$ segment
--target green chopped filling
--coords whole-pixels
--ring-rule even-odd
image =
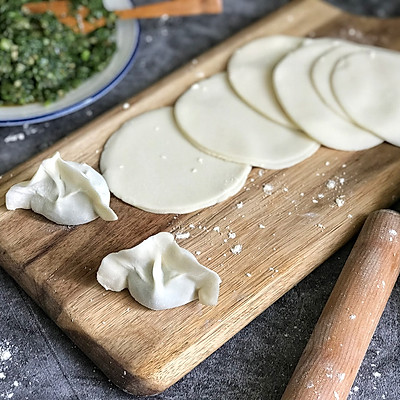
[[[39,15],[25,14],[21,11],[23,4],[33,0],[0,0],[0,24],[2,28],[0,34],[0,105],[22,105],[35,102],[39,102],[47,104],[57,100],[70,90],[76,87],[93,75],[103,70],[108,64],[116,48],[114,40],[115,24],[115,16],[107,12],[103,7],[102,0],[71,0],[72,10],[79,5],[84,5],[90,8],[91,12],[87,19],[105,17],[107,21],[107,25],[86,35],[75,32],[58,21],[52,13],[48,13]]]

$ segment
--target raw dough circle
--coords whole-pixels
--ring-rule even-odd
[[[317,59],[314,63],[311,70],[311,76],[314,87],[323,101],[334,111],[344,119],[350,119],[343,110],[341,106],[338,102],[332,90],[331,81],[331,75],[334,67],[340,58],[360,50],[366,47],[352,43],[345,43],[330,49]]]
[[[196,84],[179,98],[175,106],[175,114],[178,124],[189,139],[197,147],[210,154],[232,161],[251,164],[258,167],[274,169],[286,168],[302,161],[310,156],[319,148],[319,144],[299,131],[284,127],[275,123],[261,115],[246,104],[237,96],[229,84],[226,73],[219,73]]]
[[[338,42],[332,39],[316,39],[290,53],[279,62],[274,70],[273,77],[274,86],[279,100],[285,110],[298,125],[308,134],[323,145],[334,149],[352,151],[368,149],[379,144],[383,141],[373,134],[340,117],[323,102],[313,86],[311,78],[311,67],[314,61]]]
[[[343,108],[352,119],[361,126],[372,131],[390,143],[400,147],[400,55],[396,52],[385,50],[372,50],[349,55],[343,58],[337,63],[332,75],[332,84],[334,92]]]
[[[276,97],[272,82],[272,71],[278,61],[289,52],[298,47],[302,43],[303,38],[279,35],[275,36],[270,36],[254,40],[237,50],[231,58],[228,64],[228,74],[229,80],[234,89],[241,98],[256,110],[272,120],[282,125],[295,129],[297,128],[282,109]]]
[[[251,169],[250,166],[225,161],[208,155],[202,152],[188,142],[179,130],[175,122],[172,107],[165,107],[141,115],[129,121],[110,137],[101,155],[100,168],[112,193],[123,201],[146,211],[157,213],[189,213],[212,205],[222,201],[235,194],[242,188]]]

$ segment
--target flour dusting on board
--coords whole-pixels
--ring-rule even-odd
[[[232,249],[231,247],[231,252],[236,255],[241,253],[242,249],[242,245],[239,244],[235,245]]]
[[[175,236],[177,240],[182,239],[186,239],[190,237],[190,232],[186,232],[182,233],[177,233]]]
[[[272,195],[273,191],[274,188],[272,184],[269,184],[267,183],[263,185],[263,189],[264,193],[268,195]]]

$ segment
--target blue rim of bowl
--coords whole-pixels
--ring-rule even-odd
[[[137,37],[131,56],[125,65],[117,75],[104,87],[93,94],[81,100],[76,103],[53,112],[39,115],[35,117],[31,117],[8,120],[0,120],[0,127],[6,127],[45,122],[73,113],[93,103],[113,89],[126,75],[134,62],[139,45],[141,30],[140,22],[136,19]]]

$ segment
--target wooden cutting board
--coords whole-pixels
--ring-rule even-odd
[[[369,151],[353,152],[340,152],[322,148],[311,158],[293,168],[277,171],[253,169],[244,189],[234,197],[218,205],[187,215],[156,215],[140,211],[112,197],[111,205],[120,218],[117,222],[109,223],[99,220],[80,227],[58,226],[29,211],[5,211],[4,196],[10,185],[30,178],[42,160],[59,150],[65,159],[85,162],[97,168],[101,150],[108,137],[126,120],[149,109],[170,104],[203,73],[207,76],[224,69],[229,56],[236,48],[257,37],[278,33],[303,36],[334,36],[400,49],[400,24],[398,20],[382,21],[352,16],[317,0],[303,0],[293,2],[236,35],[130,100],[131,107],[125,111],[121,105],[61,141],[51,148],[3,176],[0,182],[0,264],[116,385],[133,394],[150,394],[162,391],[175,382],[203,360],[337,250],[357,232],[368,213],[393,203],[400,195],[400,149],[385,143]],[[103,257],[109,253],[134,246],[149,236],[162,231],[191,234],[189,238],[177,241],[184,247],[197,255],[199,261],[220,274],[222,281],[219,303],[214,307],[201,306],[197,301],[172,310],[151,311],[136,303],[125,291],[121,293],[106,292],[96,281],[96,271]],[[273,188],[271,195],[263,191],[263,184],[271,184]],[[230,249],[239,244],[243,247],[239,254],[234,254]],[[334,189],[327,188],[327,180],[333,180],[336,185]],[[340,208],[335,199],[345,200]]]

